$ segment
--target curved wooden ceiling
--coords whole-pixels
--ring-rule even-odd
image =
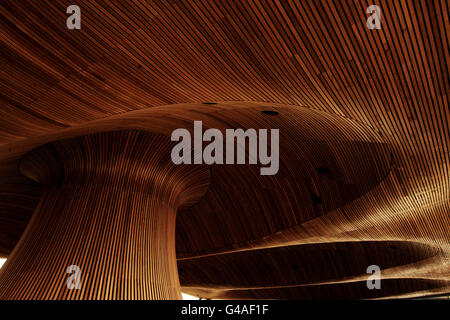
[[[114,1],[107,3],[92,1],[81,4],[82,30],[67,30],[65,22],[68,1],[17,1],[0,3],[0,252],[6,257],[20,238],[41,194],[40,185],[21,176],[17,165],[25,153],[49,142],[99,131],[140,130],[169,135],[174,128],[191,127],[193,120],[202,120],[205,126],[224,129],[231,127],[280,128],[280,146],[281,168],[273,181],[259,181],[250,167],[213,167],[209,197],[202,198],[196,205],[177,213],[177,253],[181,284],[187,293],[214,298],[372,298],[416,296],[450,291],[449,139],[450,47],[449,3],[445,0],[415,1],[375,1],[383,11],[381,30],[367,30],[365,10],[371,1],[324,0],[316,1],[160,1],[156,2]],[[387,276],[383,290],[367,291],[363,263],[376,260],[385,267]],[[277,117],[265,116],[259,111],[272,108],[280,112]],[[251,275],[249,267],[257,260],[262,270]],[[311,200],[312,191],[320,194],[319,204]],[[316,260],[331,265],[327,268],[318,266]],[[258,187],[247,193],[246,185]],[[324,166],[326,174],[316,170]]]

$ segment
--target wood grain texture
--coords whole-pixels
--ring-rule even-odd
[[[160,135],[136,131],[93,134],[79,138],[53,142],[29,153],[21,160],[20,169],[25,175],[43,184],[43,194],[28,227],[0,273],[0,299],[176,299],[181,297],[175,254],[175,218],[178,207],[189,205],[198,200],[207,189],[209,181],[209,170],[204,166],[174,166],[170,160],[170,152],[173,145],[168,138]],[[81,289],[68,289],[66,283],[69,276],[66,271],[71,264],[80,267]]]
[[[177,215],[176,244],[179,263],[187,271],[204,264],[204,274],[186,273],[184,291],[204,297],[227,298],[364,298],[407,297],[449,292],[450,266],[449,140],[450,46],[449,2],[445,0],[404,0],[354,1],[350,0],[288,1],[82,1],[82,30],[68,31],[65,25],[65,11],[70,1],[0,1],[0,254],[7,257],[14,248],[35,208],[41,192],[39,185],[22,177],[17,169],[19,160],[29,151],[52,141],[114,130],[143,130],[168,135],[176,128],[191,128],[193,120],[202,120],[207,128],[279,128],[286,144],[280,152],[282,165],[278,177],[264,181],[257,177],[257,167],[212,167],[209,194],[189,209],[179,210]],[[308,286],[300,275],[291,277],[294,288],[286,288],[288,279],[277,273],[272,283],[261,283],[261,278],[249,278],[244,271],[230,273],[231,266],[250,263],[257,251],[264,252],[269,266],[276,258],[287,262],[276,272],[291,274],[293,265],[317,268],[304,254],[305,246],[318,247],[317,260],[335,263],[319,272]],[[391,261],[387,272],[387,285],[377,292],[365,292],[364,271],[357,260],[362,253],[372,263]],[[378,4],[383,12],[381,30],[367,30],[365,10],[369,4]],[[259,112],[265,109],[280,111],[277,117],[263,117]],[[395,258],[387,243],[400,243]],[[340,269],[344,265],[353,265],[351,275]],[[311,201],[313,190],[323,202]]]

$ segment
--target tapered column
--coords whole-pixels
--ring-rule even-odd
[[[177,208],[190,205],[201,198],[209,185],[209,170],[204,166],[173,165],[170,158],[172,143],[168,137],[140,131],[120,131],[94,134],[51,143],[27,154],[21,162],[20,169],[25,175],[43,184],[42,197],[24,234],[0,273],[0,299],[180,299],[180,290],[175,253],[175,223]]]

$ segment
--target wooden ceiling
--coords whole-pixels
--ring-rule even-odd
[[[262,187],[249,194],[266,200],[245,199],[245,176],[254,174],[244,168],[212,167],[211,192],[224,191],[213,207],[206,197],[191,208],[180,211],[177,217],[177,252],[181,283],[186,293],[213,298],[367,298],[404,297],[450,292],[450,266],[449,142],[450,44],[449,2],[445,0],[365,1],[338,0],[298,1],[86,1],[81,3],[82,25],[80,30],[67,30],[65,12],[71,1],[0,1],[0,254],[7,256],[18,241],[40,197],[40,185],[20,175],[17,164],[25,153],[48,142],[99,131],[138,129],[169,135],[174,128],[191,126],[193,120],[202,120],[210,127],[276,127],[289,133],[280,151],[281,163],[280,175],[269,183],[250,178],[247,185]],[[366,291],[364,263],[376,261],[386,268],[386,286],[381,290]],[[378,4],[382,13],[381,30],[368,30],[366,8],[372,4]],[[307,176],[320,191],[321,203],[312,202]],[[259,111],[270,108],[279,111],[279,116],[267,119]],[[326,165],[330,173],[324,176],[313,169]],[[257,261],[260,271],[250,267]],[[299,143],[289,149],[288,141]],[[214,180],[214,173],[224,180]],[[353,184],[345,179],[354,176]]]

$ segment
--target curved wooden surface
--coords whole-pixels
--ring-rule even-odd
[[[355,1],[324,1],[177,2],[91,1],[82,4],[82,30],[67,31],[63,14],[69,2],[35,1],[0,2],[0,41],[0,254],[10,257],[0,272],[0,288],[6,286],[11,297],[94,298],[163,298],[163,291],[151,291],[151,279],[132,297],[133,290],[111,291],[94,280],[83,294],[53,295],[62,278],[51,286],[42,285],[42,291],[12,290],[13,266],[24,269],[25,263],[44,268],[50,264],[41,258],[14,258],[32,235],[33,219],[16,247],[31,215],[38,216],[49,193],[36,182],[23,177],[18,170],[20,159],[40,146],[64,139],[84,139],[97,132],[140,130],[168,136],[176,128],[192,129],[193,120],[202,120],[205,128],[280,128],[280,172],[274,176],[260,177],[258,166],[211,166],[210,188],[194,206],[177,210],[176,245],[182,290],[206,298],[369,298],[408,297],[450,292],[449,119],[449,5],[446,0],[420,1],[379,1],[383,17],[381,30],[366,29],[366,3]],[[382,290],[367,290],[364,264],[369,263],[386,267]],[[257,261],[262,269],[251,274],[247,267]],[[263,114],[262,110],[277,110],[279,115]],[[105,260],[104,268],[120,265]],[[50,203],[46,213],[58,211]],[[329,266],[320,268],[311,258]],[[271,282],[263,280],[272,269]]]
[[[24,175],[43,184],[43,194],[30,222],[21,239],[13,251],[2,271],[0,281],[0,299],[176,299],[181,297],[175,255],[175,220],[177,208],[195,203],[207,190],[209,182],[209,172],[206,166],[174,166],[169,158],[173,144],[168,137],[137,131],[118,131],[53,142],[29,153],[21,161],[20,168]],[[71,264],[80,267],[81,290],[68,289],[66,282],[69,276],[66,271]]]

